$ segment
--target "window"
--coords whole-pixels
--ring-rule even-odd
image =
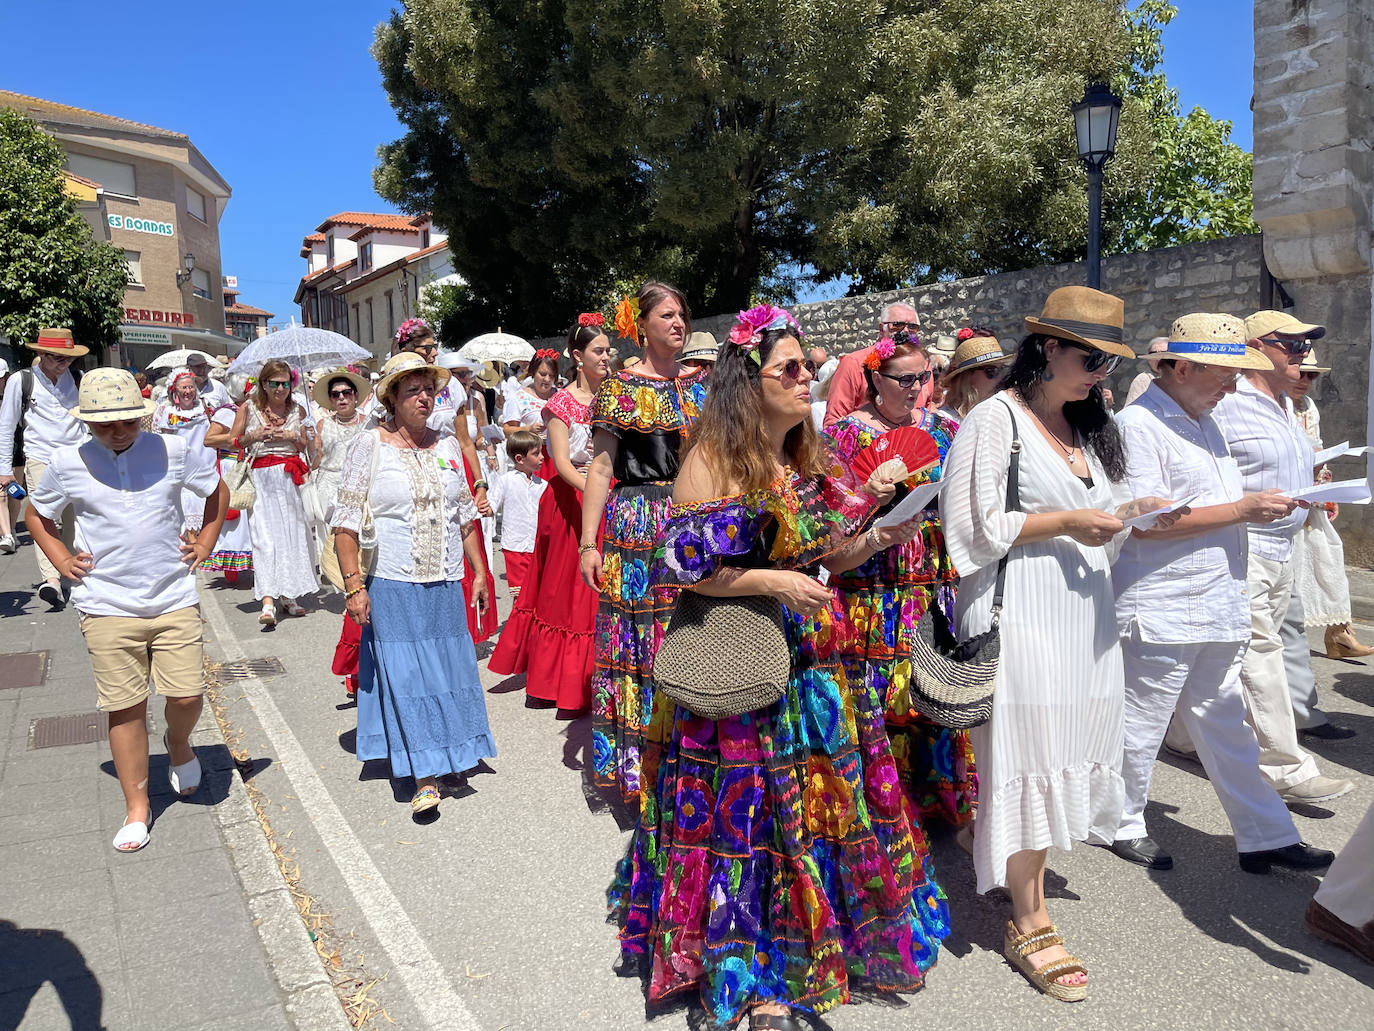
[[[420,280],[418,274],[412,277],[414,301],[418,302],[419,296]]]
[[[372,267],[372,261],[373,247],[371,243],[366,243],[359,246],[359,260],[360,270],[365,271]]]
[[[421,229],[420,236],[420,249],[427,249],[430,245],[430,231],[428,227]]]
[[[387,314],[388,336],[393,336],[395,332],[394,299],[392,291],[386,291],[385,294]]]
[[[191,271],[192,292],[195,296],[205,299],[211,299],[211,282],[209,272],[203,269],[197,268]]]
[[[366,300],[367,324],[367,341],[368,345],[373,345],[375,341],[373,318],[373,303],[371,299]]]
[[[329,234],[326,239],[326,245],[327,267],[332,267],[335,263],[335,255],[334,238],[333,234]]]
[[[353,321],[356,327],[358,334],[357,342],[361,345],[362,332],[362,328],[359,305],[355,303],[352,307],[353,315]]]
[[[137,251],[125,250],[124,255],[127,267],[128,281],[130,285],[143,285],[141,270],[141,252]]]
[[[134,165],[87,155],[68,154],[67,167],[75,174],[99,183],[107,194],[129,197],[133,198],[137,197]]]
[[[186,209],[190,214],[203,222],[207,222],[207,213],[206,198],[196,191],[188,186],[186,190]]]

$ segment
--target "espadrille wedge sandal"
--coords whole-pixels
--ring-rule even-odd
[[[1063,945],[1064,941],[1053,924],[1024,934],[1017,934],[1014,924],[1008,920],[1004,943],[1004,955],[1010,963],[1026,976],[1033,986],[1043,993],[1065,1002],[1083,1001],[1087,996],[1087,985],[1068,985],[1059,983],[1056,978],[1075,973],[1088,973],[1078,958],[1071,955],[1064,959],[1053,961],[1038,969],[1033,966],[1028,957],[1032,954],[1055,945]]]

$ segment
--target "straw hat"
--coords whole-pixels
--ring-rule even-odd
[[[1245,319],[1245,327],[1249,338],[1258,339],[1275,332],[1284,335],[1318,339],[1325,335],[1326,330],[1323,326],[1304,323],[1284,312],[1273,310],[1260,310]]]
[[[383,367],[381,377],[376,386],[376,395],[379,401],[386,402],[393,387],[408,374],[417,371],[429,371],[435,376],[437,389],[443,389],[451,377],[448,370],[428,363],[418,353],[406,351],[390,357]]]
[[[435,363],[438,367],[450,370],[451,372],[464,371],[472,373],[480,373],[484,368],[483,363],[476,361],[466,360],[460,357],[458,351],[441,351],[437,357]]]
[[[1314,348],[1304,356],[1300,365],[1300,371],[1305,372],[1309,372],[1326,373],[1331,371],[1331,368],[1318,365],[1318,361]]]
[[[709,333],[697,331],[690,334],[685,348],[678,356],[680,361],[697,360],[716,361],[718,357],[719,345],[714,336]]]
[[[311,395],[316,404],[329,411],[337,410],[333,399],[329,397],[329,388],[331,383],[340,378],[346,379],[355,389],[357,396],[357,405],[361,405],[371,393],[371,384],[368,379],[345,368],[321,371],[312,389]]]
[[[1025,317],[1025,324],[1030,331],[1077,343],[1118,356],[1132,358],[1137,356],[1124,342],[1124,302],[1116,296],[1084,286],[1066,286],[1055,290],[1047,297],[1040,317]]]
[[[958,344],[954,351],[946,375],[951,377],[968,369],[980,366],[1002,364],[1012,361],[1016,355],[1004,353],[998,340],[991,336],[971,336]]]
[[[1273,369],[1273,363],[1258,350],[1247,346],[1247,324],[1238,317],[1225,314],[1193,313],[1179,317],[1171,327],[1167,349],[1157,354],[1160,359],[1171,358],[1185,360],[1199,364],[1230,368],[1268,371]]]
[[[1167,351],[1168,341],[1167,337],[1157,337],[1151,341],[1145,357],[1148,364],[1156,376],[1158,374],[1159,366],[1159,362],[1162,356],[1161,352]]]
[[[132,373],[124,369],[98,368],[86,374],[80,384],[78,406],[69,410],[73,417],[88,423],[105,423],[144,418],[154,413],[157,406],[153,401],[143,398]]]
[[[71,330],[62,328],[41,328],[36,342],[24,344],[30,349],[42,353],[51,354],[61,357],[77,358],[90,353],[87,347],[74,343]]]

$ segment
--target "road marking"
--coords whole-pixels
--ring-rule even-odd
[[[479,1026],[338,807],[260,678],[246,678],[238,683],[253,706],[258,719],[301,803],[380,943],[394,965],[428,1027],[437,1031],[479,1031]],[[248,656],[234,635],[213,592],[201,590],[202,609],[227,659],[240,660]]]

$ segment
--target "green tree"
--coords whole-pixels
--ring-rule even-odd
[[[78,212],[75,201],[66,193],[62,171],[65,156],[61,146],[26,115],[8,109],[0,110],[0,332],[16,344],[35,340],[41,327],[69,327],[78,341],[94,350],[118,342],[122,301],[127,282],[127,269],[122,252],[108,243],[94,239],[89,225]]]
[[[422,287],[417,313],[432,326],[441,345],[449,349],[457,349],[474,336],[497,329],[501,324],[501,315],[494,305],[478,296],[467,283]]]

